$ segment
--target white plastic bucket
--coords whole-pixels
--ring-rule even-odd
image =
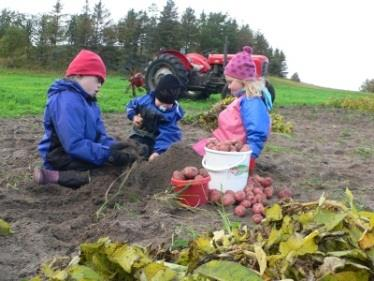
[[[229,152],[213,150],[205,147],[205,155],[202,161],[202,165],[208,172],[211,178],[209,185],[209,189],[217,189],[223,191],[229,190],[238,191],[243,190],[247,183],[248,176],[251,151],[239,152]]]

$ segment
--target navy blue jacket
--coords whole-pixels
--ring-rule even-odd
[[[38,146],[39,152],[44,162],[44,167],[53,169],[46,159],[48,153],[53,147],[57,137],[65,152],[73,158],[84,161],[99,166],[108,160],[110,152],[110,147],[115,141],[107,135],[101,116],[101,112],[94,99],[83,90],[78,83],[71,80],[62,79],[54,82],[48,90],[48,97],[44,115],[44,127],[45,131],[43,137]]]
[[[163,120],[158,127],[158,131],[155,137],[154,151],[160,154],[164,152],[174,143],[180,141],[182,137],[182,133],[180,128],[178,127],[177,122],[184,117],[184,112],[180,105],[176,101],[173,107],[165,111],[161,111],[155,104],[155,96],[153,92],[151,92],[143,96],[132,99],[128,104],[126,108],[127,114],[128,119],[132,120],[135,115],[139,114],[140,108],[143,107],[147,108],[156,112],[162,116]]]

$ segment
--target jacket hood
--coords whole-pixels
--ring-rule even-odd
[[[82,87],[76,82],[72,80],[66,79],[60,79],[62,80],[57,80],[53,82],[53,83],[48,90],[47,94],[48,98],[54,95],[59,94],[65,91],[74,92],[75,92],[83,96],[85,99],[92,100],[92,97],[84,91]]]

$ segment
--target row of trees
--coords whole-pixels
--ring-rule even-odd
[[[360,91],[374,93],[374,79],[366,79],[363,83],[360,88]]]
[[[235,53],[244,45],[252,45],[256,54],[265,54],[270,60],[269,72],[273,75],[282,77],[286,75],[287,66],[285,54],[281,50],[272,48],[264,35],[259,32],[254,32],[249,25],[240,25],[226,14],[218,13],[202,13],[198,16],[192,8],[188,8],[179,16],[177,8],[173,0],[169,0],[160,12],[155,4],[151,5],[147,10],[137,11],[130,9],[125,16],[115,23],[111,18],[110,12],[106,9],[100,0],[91,9],[88,0],[79,14],[69,15],[63,13],[63,4],[57,0],[50,13],[39,15],[27,15],[5,9],[1,11],[0,20],[0,64],[10,67],[31,67],[47,69],[58,69],[65,66],[78,50],[86,48],[96,51],[103,57],[109,69],[122,72],[126,67],[138,70],[162,48],[171,48],[188,52],[197,52],[205,54],[212,52],[222,53],[225,39],[228,41],[228,53]]]

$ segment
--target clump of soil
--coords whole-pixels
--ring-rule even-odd
[[[167,152],[166,152],[151,162],[144,162],[140,164],[133,179],[134,180],[133,185],[143,187],[146,192],[159,192],[163,190],[168,186],[170,186],[170,182],[171,176],[174,170],[180,170],[187,166],[201,167],[201,157],[196,154],[192,149],[192,147],[184,142],[173,145]]]

